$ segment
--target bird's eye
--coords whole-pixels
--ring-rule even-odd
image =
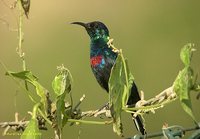
[[[92,28],[94,27],[94,24],[89,24],[89,27]]]
[[[94,27],[96,29],[100,28],[99,27],[98,24],[95,24]]]
[[[98,24],[96,24],[92,23],[91,25],[90,23],[90,28],[98,29],[98,27],[99,29]]]

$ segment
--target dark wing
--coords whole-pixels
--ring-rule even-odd
[[[92,67],[92,70],[96,78],[96,79],[102,88],[103,88],[108,92],[109,92],[108,83],[110,75],[111,70],[114,64],[116,59],[115,58],[111,58],[107,56],[103,56],[102,60],[104,61],[103,63],[96,66],[97,67]]]

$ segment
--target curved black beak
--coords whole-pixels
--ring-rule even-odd
[[[84,27],[87,28],[87,24],[82,22],[73,22],[70,24],[76,24]]]

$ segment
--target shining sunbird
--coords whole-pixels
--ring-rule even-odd
[[[108,46],[109,36],[109,31],[105,24],[101,22],[97,21],[93,21],[93,22],[86,23],[80,22],[74,22],[71,24],[76,24],[84,27],[90,37],[90,63],[92,71],[97,81],[103,89],[105,89],[109,94],[109,88],[108,84],[111,71],[111,70],[115,63],[118,53],[112,50],[112,48]],[[135,83],[133,82],[129,98],[128,99],[127,105],[133,105],[140,100],[140,97]],[[137,115],[135,118],[133,114],[132,113],[133,120],[138,131],[140,131],[144,136],[146,133],[146,131],[144,127],[142,119],[140,115]]]

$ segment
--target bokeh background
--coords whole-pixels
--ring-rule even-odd
[[[104,22],[110,28],[110,34],[114,41],[115,47],[123,49],[124,55],[129,59],[129,65],[134,76],[139,89],[144,91],[146,100],[154,96],[171,85],[183,65],[180,61],[179,54],[181,48],[188,42],[195,43],[197,50],[194,55],[192,65],[196,73],[200,73],[200,15],[200,1],[196,0],[191,1],[185,0],[166,1],[160,0],[153,0],[149,1],[141,0],[103,0],[99,1],[89,0],[53,0],[33,0],[31,4],[29,19],[24,18],[24,24],[23,28],[24,36],[23,48],[28,69],[32,71],[38,77],[41,84],[52,93],[51,83],[57,72],[56,66],[63,64],[71,71],[74,80],[73,85],[73,98],[76,103],[82,95],[86,93],[86,99],[81,105],[82,110],[89,110],[98,108],[107,102],[108,96],[97,83],[91,72],[89,62],[89,37],[83,28],[69,24],[70,22],[77,21],[87,22],[96,20]],[[18,44],[17,36],[17,32],[10,31],[6,25],[2,23],[2,19],[7,21],[12,29],[17,29],[17,24],[16,20],[18,11],[15,9],[11,10],[7,7],[14,2],[12,1],[0,0],[0,59],[10,71],[22,71],[22,63],[16,52],[16,48]],[[25,115],[28,119],[27,111],[32,111],[33,104],[29,100],[26,94],[14,83],[12,79],[4,75],[6,70],[0,64],[0,121],[12,121],[14,118],[14,112],[19,112],[22,119]],[[145,115],[146,123],[146,127],[149,133],[160,131],[164,123],[171,125],[181,125],[185,127],[189,127],[194,125],[192,120],[182,109],[178,101],[168,105],[162,109],[157,110],[155,114],[151,114]],[[81,139],[87,139],[91,138],[100,139],[114,139],[121,138],[112,132],[112,126],[94,125],[80,125],[71,127],[67,126],[63,129],[64,134],[64,138],[76,139],[79,135]],[[137,133],[131,119],[129,114],[123,113],[124,134],[127,138]],[[196,94],[191,92],[191,98],[193,102],[194,113],[199,122],[200,119],[200,109],[199,111],[200,100],[196,100]],[[45,131],[43,138],[49,138],[54,135],[51,129],[51,133]],[[0,138],[10,139],[19,138],[19,136],[0,136]],[[4,132],[1,128],[0,132]]]

